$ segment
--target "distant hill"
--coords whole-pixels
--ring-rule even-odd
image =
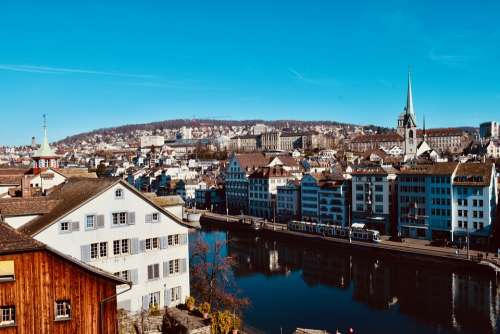
[[[166,129],[177,129],[183,126],[189,127],[212,126],[242,126],[249,127],[258,123],[279,128],[287,128],[285,127],[296,128],[307,127],[319,125],[336,126],[350,127],[357,126],[353,124],[331,121],[311,121],[289,120],[264,120],[260,119],[238,120],[225,120],[203,119],[174,119],[155,122],[139,124],[130,124],[114,127],[97,129],[92,131],[73,135],[56,142],[56,144],[69,144],[77,142],[94,135],[110,136],[111,135],[128,135],[136,131],[152,131]],[[384,132],[390,129],[371,125],[368,125],[363,128]]]

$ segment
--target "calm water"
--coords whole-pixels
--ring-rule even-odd
[[[290,333],[297,327],[324,329],[334,333],[337,328],[343,333],[351,326],[359,333],[498,333],[499,295],[494,275],[482,274],[452,270],[445,267],[413,265],[383,258],[371,256],[369,252],[350,253],[342,249],[317,247],[250,235],[246,233],[205,229],[190,236],[191,242],[199,236],[212,245],[216,240],[227,240],[226,253],[237,258],[239,265],[235,268],[233,277],[243,296],[248,297],[252,304],[244,313],[244,319],[247,324],[266,333],[280,333],[280,326],[285,334]]]

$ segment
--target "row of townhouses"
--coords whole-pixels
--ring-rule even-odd
[[[227,207],[234,213],[246,213],[269,220],[287,221],[297,219],[346,226],[354,222],[363,223],[384,233],[413,238],[458,240],[468,235],[485,240],[491,235],[498,201],[498,186],[495,164],[486,162],[467,163],[451,162],[435,163],[431,162],[408,165],[397,169],[391,166],[378,165],[366,166],[354,166],[344,173],[325,171],[321,173],[298,173],[285,164],[269,166],[269,162],[263,154],[234,154],[227,165],[226,192]],[[272,160],[280,160],[279,155]]]

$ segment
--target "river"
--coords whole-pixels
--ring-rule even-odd
[[[326,247],[281,240],[256,235],[246,232],[228,231],[205,228],[190,235],[190,242],[200,238],[213,245],[218,239],[227,241],[223,252],[236,258],[238,263],[231,276],[243,296],[251,299],[251,304],[244,312],[244,322],[264,333],[290,333],[297,327],[320,329],[335,333],[336,328],[345,334],[350,326],[358,333],[498,333],[499,293],[494,274],[468,272],[449,268],[445,265],[426,265],[403,262],[393,258],[376,257],[368,252],[352,252],[332,246]]]

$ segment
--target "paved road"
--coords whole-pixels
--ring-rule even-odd
[[[307,239],[321,240],[343,244],[351,244],[363,247],[369,247],[397,251],[410,254],[418,254],[450,259],[467,261],[466,249],[460,250],[457,256],[455,248],[430,246],[428,240],[408,239],[403,242],[388,241],[388,237],[383,237],[381,243],[369,243],[361,241],[357,241],[345,239],[328,237],[317,235],[291,231],[288,231],[286,225],[282,224],[274,224],[270,222],[266,222],[262,228],[276,233],[297,236]],[[483,255],[483,264],[490,264],[490,266],[500,272],[500,260],[490,254],[486,259],[486,253],[470,250],[468,255],[472,258],[477,258],[480,253]],[[203,216],[222,222],[239,222],[241,216],[228,216],[221,214],[208,212],[204,212]]]

